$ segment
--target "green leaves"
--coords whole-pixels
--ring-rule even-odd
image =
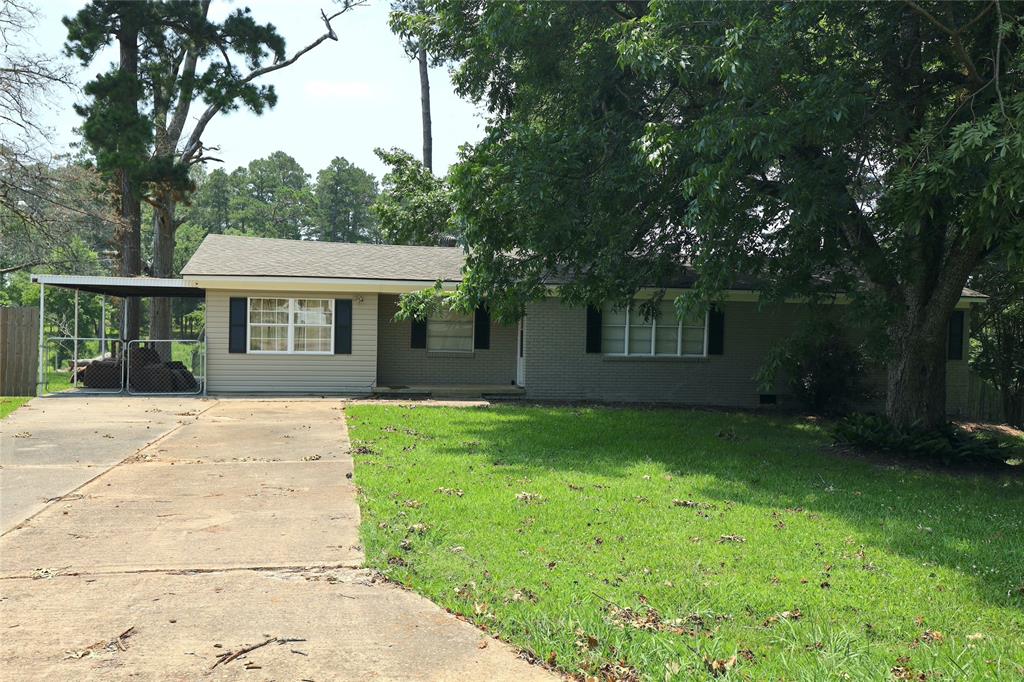
[[[447,180],[435,176],[419,161],[406,151],[397,148],[386,150],[377,148],[374,153],[392,169],[382,178],[382,191],[371,207],[371,211],[379,222],[382,235],[385,240],[392,243],[416,245],[437,245],[444,236],[458,236],[461,231],[455,218],[452,196]]]
[[[181,208],[183,227],[194,226],[199,233],[192,232],[183,241],[179,230],[179,249],[174,260],[183,265],[206,233],[228,233],[287,239],[316,239],[325,241],[376,242],[380,239],[373,216],[368,211],[376,192],[376,182],[371,174],[340,157],[333,159],[328,167],[319,171],[314,182],[293,157],[279,151],[229,172],[217,168],[209,173],[192,171],[197,190],[188,205]]]

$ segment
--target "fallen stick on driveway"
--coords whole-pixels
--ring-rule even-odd
[[[226,652],[217,657],[218,660],[211,666],[211,670],[221,664],[226,664],[236,659],[241,656],[264,646],[274,643],[281,644],[306,641],[305,639],[291,638],[279,638],[273,637],[257,644],[244,647],[234,652]]]

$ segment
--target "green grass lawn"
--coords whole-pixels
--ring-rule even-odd
[[[14,397],[0,396],[0,419],[6,417],[22,405],[31,400],[31,397]]]
[[[889,679],[1020,679],[1024,674],[1024,479],[956,476],[848,459],[828,452],[829,437],[821,428],[803,421],[700,411],[496,407],[456,408],[357,405],[346,408],[354,446],[367,564],[568,673],[620,679],[703,679],[716,664],[729,678],[758,680]]]

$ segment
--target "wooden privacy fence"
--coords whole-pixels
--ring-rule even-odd
[[[1005,421],[1001,396],[999,390],[992,384],[971,371],[968,376],[967,417],[974,420],[988,422],[1001,423]]]
[[[0,307],[0,395],[13,396],[31,396],[36,395],[38,360],[39,310],[33,307]]]

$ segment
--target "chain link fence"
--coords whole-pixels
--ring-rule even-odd
[[[201,339],[137,340],[124,345],[119,340],[52,336],[44,340],[43,369],[43,393],[47,395],[70,392],[90,394],[123,393],[134,395],[194,395],[203,393],[205,381],[205,342]]]
[[[43,394],[52,394],[72,391],[84,393],[120,393],[124,387],[124,375],[121,367],[122,345],[117,339],[79,338],[64,336],[51,336],[44,339],[43,354]]]

